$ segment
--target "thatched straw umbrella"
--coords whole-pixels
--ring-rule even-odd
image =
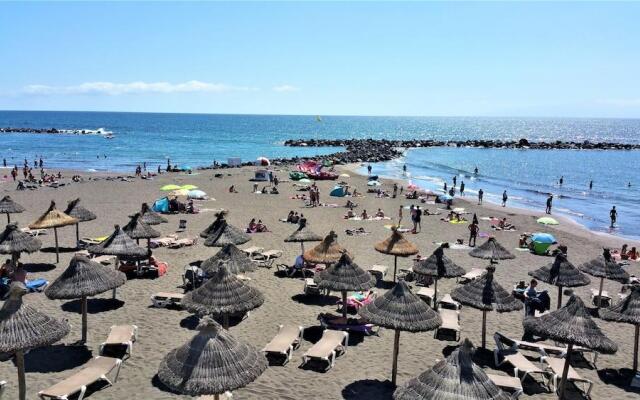
[[[26,233],[19,230],[16,223],[7,225],[4,231],[0,235],[0,254],[11,254],[12,258],[12,263],[14,267],[17,266],[19,257],[21,252],[33,253],[39,250],[42,244],[40,240]]]
[[[485,348],[486,342],[486,313],[495,309],[498,312],[509,312],[523,309],[523,304],[497,283],[494,277],[495,267],[491,265],[487,267],[487,273],[482,277],[455,289],[451,292],[451,297],[461,303],[480,310],[483,312],[482,333],[482,348]]]
[[[447,358],[439,362],[430,369],[398,388],[394,393],[393,400],[422,400],[426,399],[439,400],[507,400],[511,398],[493,383],[486,374],[483,369],[473,362],[473,344],[466,338],[461,346],[450,354]]]
[[[152,228],[150,225],[145,223],[140,213],[135,213],[131,218],[129,222],[123,228],[123,230],[130,238],[135,239],[138,245],[140,239],[147,239],[147,252],[150,258],[151,253],[150,239],[160,237],[160,233]]]
[[[376,280],[373,276],[353,262],[350,256],[345,252],[343,252],[338,262],[330,266],[316,275],[314,279],[318,286],[322,290],[338,291],[342,292],[342,302],[343,316],[347,319],[347,291],[365,291],[375,287]]]
[[[88,257],[81,255],[75,255],[71,260],[68,267],[58,278],[45,289],[46,296],[51,299],[81,299],[82,323],[82,330],[81,343],[85,343],[87,339],[87,297],[93,296],[116,288],[123,285],[126,280],[125,274],[116,270],[90,260]]]
[[[334,231],[330,231],[328,235],[318,245],[311,249],[306,251],[303,255],[303,259],[307,262],[311,263],[324,264],[330,265],[338,261],[346,251],[343,247],[338,244],[337,240],[337,236]]]
[[[635,285],[630,293],[627,297],[611,307],[600,310],[599,316],[604,320],[629,324],[634,325],[635,329],[634,342],[633,371],[638,372],[638,353],[640,334],[640,286]]]
[[[229,316],[233,314],[241,314],[252,310],[262,305],[264,301],[262,293],[256,289],[246,284],[229,271],[225,265],[221,264],[210,278],[201,286],[197,289],[187,294],[181,302],[182,307],[191,312],[201,316],[208,315],[223,317],[223,325],[226,330],[229,326]]]
[[[32,229],[47,229],[54,228],[56,255],[56,263],[59,262],[59,250],[57,228],[70,225],[74,225],[79,221],[75,218],[71,217],[64,213],[56,209],[54,200],[51,203],[47,211],[28,227]]]
[[[418,253],[418,248],[412,243],[405,239],[401,233],[397,231],[397,227],[392,227],[392,233],[390,237],[383,241],[378,243],[374,246],[375,250],[381,253],[394,256],[394,263],[393,282],[396,282],[397,259],[399,257],[408,257]]]
[[[395,330],[394,346],[393,350],[392,385],[396,385],[397,366],[399,347],[400,331],[419,332],[429,331],[438,328],[442,323],[440,316],[416,295],[412,293],[405,281],[400,279],[393,289],[386,292],[383,296],[379,297],[359,310],[359,314],[366,320],[373,324],[389,329]]]
[[[76,224],[76,243],[79,243],[80,239],[79,228],[79,222],[87,222],[93,220],[97,218],[95,214],[90,211],[79,204],[81,198],[78,198],[69,202],[66,209],[64,213],[78,220]]]
[[[437,287],[438,279],[443,278],[452,278],[459,277],[465,274],[466,272],[463,268],[454,263],[451,259],[444,254],[444,249],[449,247],[448,243],[444,243],[435,250],[432,255],[425,259],[422,259],[413,266],[413,271],[415,274],[433,277],[434,281],[434,298],[433,300],[434,308],[437,300]]]
[[[492,263],[496,260],[514,259],[516,257],[511,253],[503,246],[493,237],[490,237],[487,241],[480,246],[473,248],[469,253],[470,256],[483,259],[489,259]]]
[[[246,386],[260,376],[267,368],[268,362],[263,353],[253,346],[237,340],[226,329],[221,329],[219,324],[207,317],[203,319],[198,327],[199,333],[185,344],[171,351],[163,358],[158,371],[158,377],[162,383],[172,390],[186,395],[195,396],[214,395],[214,399],[218,400],[220,394]]]
[[[559,399],[563,400],[567,376],[570,363],[572,350],[574,345],[582,346],[606,354],[614,354],[617,350],[617,345],[604,334],[596,324],[581,299],[572,293],[567,304],[561,308],[537,318],[529,316],[524,319],[523,326],[526,333],[533,334],[548,339],[567,344],[567,351],[565,357],[565,363],[560,388]]]
[[[246,253],[233,244],[227,244],[212,257],[202,262],[200,268],[208,275],[212,275],[218,270],[220,263],[224,264],[228,271],[236,275],[248,272],[255,271],[257,265]]]
[[[7,221],[8,225],[11,221],[10,218],[10,214],[15,213],[21,213],[25,211],[25,208],[11,199],[9,195],[3,197],[0,201],[0,213],[5,213],[7,217]]]
[[[222,247],[228,244],[241,245],[250,241],[251,237],[242,230],[228,223],[225,216],[226,212],[222,211],[216,214],[216,220],[200,234],[200,236],[206,238],[204,245],[210,247]]]
[[[629,281],[629,275],[616,261],[612,259],[609,249],[604,248],[602,255],[594,259],[579,266],[579,270],[597,278],[600,278],[599,293],[598,297],[597,308],[601,308],[602,295],[604,280],[605,278],[611,280],[616,281],[621,283],[625,283]]]
[[[20,282],[12,282],[8,298],[0,309],[0,353],[15,353],[15,362],[18,369],[19,400],[26,400],[26,388],[24,362],[24,352],[32,349],[49,345],[58,341],[68,334],[71,326],[64,320],[57,320],[29,305],[23,303],[23,295],[27,293],[26,287]]]
[[[590,279],[569,262],[565,254],[560,253],[556,257],[553,263],[533,271],[528,272],[529,275],[541,281],[554,285],[558,287],[558,299],[557,308],[559,309],[562,304],[562,293],[563,287],[575,287],[588,285],[590,283]]]
[[[155,212],[149,207],[147,203],[142,203],[140,214],[142,215],[142,219],[146,224],[151,225],[157,225],[163,223],[167,223],[168,221],[166,218]]]
[[[300,220],[298,228],[288,237],[283,241],[288,242],[299,242],[301,245],[301,254],[304,254],[304,242],[313,242],[322,241],[323,238],[319,235],[311,231],[308,226],[307,220],[303,218]]]

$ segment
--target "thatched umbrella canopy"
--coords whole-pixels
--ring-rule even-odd
[[[76,223],[76,242],[78,243],[80,239],[79,228],[79,222],[85,222],[94,220],[98,217],[93,213],[79,204],[80,202],[80,197],[74,200],[69,202],[66,209],[64,213],[78,220]]]
[[[338,261],[346,251],[343,247],[338,244],[337,240],[337,236],[334,231],[330,231],[328,235],[318,245],[311,249],[306,251],[303,255],[303,259],[307,262],[311,263],[326,264],[332,264]]]
[[[241,245],[250,241],[252,237],[242,230],[228,223],[225,216],[227,212],[223,211],[216,214],[216,219],[210,226],[200,233],[200,236],[206,238],[204,245],[210,247],[222,247],[228,244]]]
[[[492,264],[496,260],[514,259],[516,257],[497,241],[494,237],[490,237],[487,241],[480,246],[476,247],[469,252],[470,256],[478,258],[491,260]]]
[[[394,264],[393,283],[396,279],[397,261],[397,257],[408,257],[418,253],[418,248],[412,243],[405,239],[401,233],[397,231],[397,227],[392,227],[392,232],[391,236],[383,241],[374,245],[375,250],[381,253],[394,256]]]
[[[343,304],[343,316],[347,318],[347,291],[364,291],[375,287],[376,280],[373,276],[353,262],[350,256],[345,252],[343,252],[338,262],[330,266],[316,275],[314,279],[321,290],[339,291],[342,292]]]
[[[235,275],[247,272],[255,271],[257,267],[256,263],[243,251],[233,244],[227,244],[217,254],[202,262],[200,268],[208,275],[214,274],[218,270],[220,263],[224,264],[228,271]]]
[[[149,207],[147,203],[142,203],[140,214],[142,215],[142,219],[146,224],[151,225],[157,225],[163,223],[167,223],[168,221],[166,218],[155,212]]]
[[[138,245],[140,239],[147,239],[147,254],[151,257],[151,252],[150,239],[160,237],[160,232],[159,232],[152,228],[149,224],[145,223],[140,213],[137,213],[132,216],[130,220],[123,228],[123,230],[130,238],[135,239]]]
[[[262,305],[264,301],[262,293],[256,289],[246,284],[229,271],[225,265],[220,265],[217,269],[202,286],[186,295],[181,303],[182,307],[191,312],[201,316],[205,315],[222,316],[225,329],[228,329],[228,315],[245,313]]]
[[[422,400],[426,399],[439,400],[509,400],[511,397],[505,393],[492,382],[481,367],[473,363],[473,344],[466,338],[461,346],[450,354],[447,358],[439,362],[430,369],[398,388],[394,393],[393,400]]]
[[[376,298],[373,302],[366,305],[359,310],[359,314],[366,320],[373,324],[381,326],[385,328],[395,330],[395,335],[393,353],[392,382],[395,386],[396,381],[400,331],[417,332],[429,331],[438,328],[442,323],[440,316],[416,295],[412,293],[405,281],[400,279],[393,289],[386,292],[383,296]]]
[[[560,252],[556,257],[553,263],[533,271],[529,271],[529,275],[541,281],[554,285],[558,287],[558,299],[557,308],[559,309],[562,304],[562,291],[563,287],[573,287],[584,286],[590,284],[590,279],[569,262],[566,255]]]
[[[198,328],[199,333],[185,344],[169,352],[164,358],[159,366],[158,377],[161,382],[172,390],[186,395],[195,396],[214,395],[217,400],[220,394],[246,386],[257,378],[267,369],[268,362],[263,353],[253,346],[239,341],[209,317],[202,320]]]
[[[20,282],[12,282],[8,297],[0,309],[0,353],[15,353],[15,361],[18,369],[19,395],[20,400],[26,400],[26,389],[24,363],[24,352],[32,349],[49,345],[58,341],[68,334],[70,327],[66,321],[55,319],[31,306],[23,303],[23,295],[27,293],[26,287]]]
[[[78,220],[56,209],[55,202],[51,201],[50,205],[47,211],[36,220],[36,221],[29,225],[29,228],[34,229],[48,229],[53,228],[54,230],[56,251],[56,263],[59,262],[59,252],[57,228],[76,224]]]
[[[455,263],[448,257],[444,253],[444,249],[449,247],[449,243],[442,243],[428,258],[418,261],[413,267],[414,274],[429,276],[434,278],[434,304],[436,304],[437,298],[437,287],[438,279],[443,278],[450,278],[459,277],[465,274],[467,272]]]
[[[87,339],[87,297],[93,296],[116,288],[123,285],[126,280],[125,274],[96,262],[92,261],[87,257],[82,255],[75,255],[71,260],[66,270],[52,283],[45,290],[46,296],[51,299],[81,299],[82,321],[82,335],[81,342],[85,343]]]
[[[579,266],[578,268],[582,271],[590,275],[600,279],[599,292],[597,308],[600,308],[602,299],[603,284],[605,278],[611,280],[616,281],[621,283],[625,283],[629,281],[629,275],[616,261],[612,259],[609,249],[604,248],[602,255],[594,259]]]
[[[0,201],[0,213],[5,213],[7,217],[7,222],[9,225],[11,221],[10,218],[10,214],[15,213],[21,213],[25,211],[24,207],[17,203],[8,195],[3,197]]]
[[[604,320],[634,325],[635,329],[634,342],[633,371],[637,373],[638,367],[638,351],[640,335],[640,286],[635,285],[628,296],[613,306],[600,310],[599,315]]]
[[[11,254],[14,267],[17,266],[19,255],[22,252],[32,253],[37,251],[41,248],[42,244],[40,240],[26,233],[19,230],[16,223],[12,224],[8,224],[0,235],[0,254]]]
[[[495,267],[491,265],[487,267],[487,273],[482,277],[452,290],[451,297],[461,303],[480,310],[483,312],[482,340],[482,348],[485,348],[486,342],[486,311],[509,312],[523,309],[523,304],[496,282],[494,275]]]
[[[304,255],[304,242],[313,242],[322,241],[323,238],[319,235],[311,231],[308,226],[307,220],[304,218],[300,220],[298,228],[288,237],[283,240],[286,242],[299,242],[301,245],[301,251]]]
[[[561,308],[537,318],[529,316],[523,322],[524,332],[563,343],[568,345],[560,388],[559,398],[563,400],[567,374],[573,346],[578,345],[606,354],[614,354],[617,350],[617,345],[613,341],[606,337],[594,321],[586,307],[580,298],[572,294],[567,304]]]

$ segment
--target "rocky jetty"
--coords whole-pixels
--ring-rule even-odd
[[[55,128],[42,128],[20,127],[0,127],[0,133],[23,133],[46,134],[60,134],[64,132]]]

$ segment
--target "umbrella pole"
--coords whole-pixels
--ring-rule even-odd
[[[59,251],[58,238],[57,229],[55,226],[54,229],[55,242],[56,250],[56,263],[59,263]]]
[[[565,358],[565,362],[563,370],[562,377],[559,390],[559,400],[563,400],[565,391],[566,381],[568,373],[570,362],[573,345],[572,343],[569,343],[567,348],[567,352]]]
[[[150,238],[147,238],[147,244],[148,260],[148,264],[151,265],[151,251],[150,242]]]
[[[6,215],[7,217],[7,224],[10,224],[10,215],[7,211]]]
[[[399,348],[400,330],[395,330],[394,344],[393,353],[392,376],[392,385],[396,386],[397,366]]]
[[[603,289],[604,277],[601,277],[601,279],[599,289],[598,299],[597,303],[597,307],[598,309],[602,306],[601,301],[602,303],[602,295]]]
[[[115,263],[115,268],[117,272],[119,269],[119,258],[120,257],[116,256]],[[112,291],[112,299],[116,300],[116,289],[115,287]]]
[[[226,330],[230,329],[229,328],[229,317],[228,313],[224,313],[226,314],[223,314],[223,328]]]
[[[18,371],[19,396],[19,400],[26,400],[26,386],[25,375],[24,358],[24,354],[23,350],[18,350],[15,354],[15,360]]]
[[[434,291],[433,306],[432,308],[436,309],[437,295],[437,289],[438,277],[436,276],[434,280]]]
[[[82,343],[86,343],[87,339],[87,310],[88,306],[87,301],[87,297],[82,295],[81,299],[82,317],[82,332],[81,341]]]
[[[562,304],[562,291],[563,287],[561,286],[559,286],[558,289],[558,298],[557,309],[560,309]]]
[[[342,291],[343,312],[343,316],[346,320],[347,316],[347,293],[346,291]]]
[[[634,352],[633,367],[633,373],[637,372],[638,368],[638,349],[639,345],[640,329],[640,325],[636,325],[635,328]]]
[[[80,236],[79,233],[79,223],[76,223],[76,247],[78,247],[79,241],[80,240],[79,237]]]
[[[482,332],[482,348],[484,349],[486,346],[486,310],[483,310]]]
[[[219,400],[219,394],[215,394],[214,396],[214,400]]]
[[[393,283],[397,282],[396,281],[396,277],[397,263],[397,256],[394,256],[394,266]]]

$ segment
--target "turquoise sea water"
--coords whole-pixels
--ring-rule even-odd
[[[137,165],[145,161],[151,169],[171,158],[172,164],[209,165],[215,160],[224,161],[229,157],[240,157],[244,160],[253,160],[259,156],[275,157],[308,156],[336,151],[330,148],[292,148],[281,146],[284,140],[302,138],[362,138],[463,140],[468,139],[508,139],[601,141],[640,143],[640,119],[494,118],[379,117],[291,116],[172,114],[71,112],[30,112],[0,111],[0,126],[69,129],[105,129],[113,132],[116,138],[109,140],[97,135],[78,136],[70,135],[0,134],[0,158],[6,158],[8,163],[20,165],[25,157],[30,160],[42,156],[47,167],[124,171],[132,172]],[[450,183],[453,175],[466,182],[468,196],[475,196],[478,189],[483,188],[486,200],[498,200],[503,190],[508,189],[511,205],[542,209],[548,193],[555,193],[554,211],[571,217],[595,230],[608,231],[608,210],[615,204],[619,211],[619,226],[613,233],[636,238],[640,237],[639,185],[640,151],[586,151],[554,150],[546,151],[491,149],[436,148],[409,150],[405,158],[374,166],[374,172],[400,178],[402,164],[406,163],[413,182],[427,188],[440,189],[444,180]],[[476,164],[481,172],[477,177],[472,174]],[[564,186],[556,184],[560,176],[564,176]],[[589,191],[588,182],[594,180],[594,189]]]

